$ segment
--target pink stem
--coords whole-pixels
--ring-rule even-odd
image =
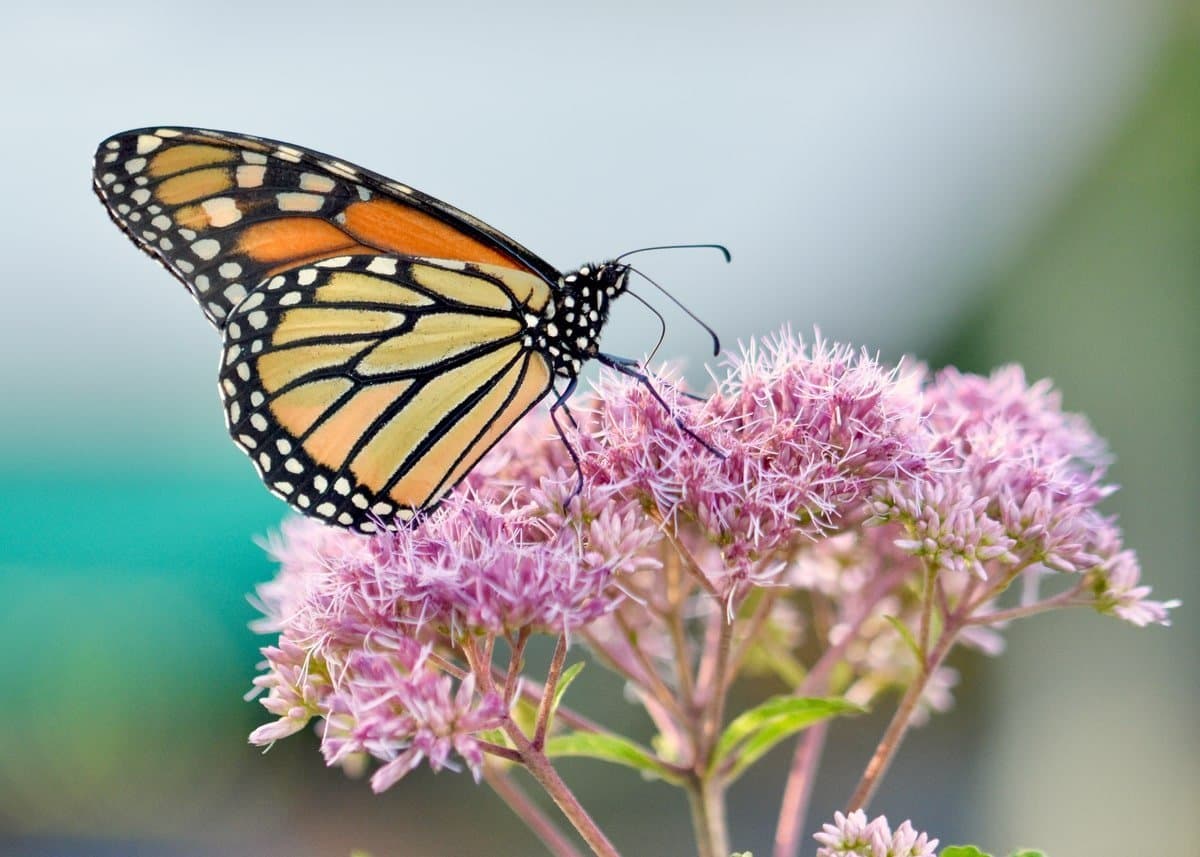
[[[534,833],[555,857],[582,857],[581,853],[529,797],[503,772],[492,765],[484,765],[484,777],[489,785],[506,804]]]

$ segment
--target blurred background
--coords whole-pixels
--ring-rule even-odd
[[[732,266],[701,252],[644,256],[644,266],[733,344],[789,324],[873,348],[980,371],[1014,360],[1059,384],[1068,408],[1086,412],[1114,448],[1120,493],[1111,500],[1159,598],[1183,598],[1172,629],[1137,630],[1093,614],[1055,614],[1012,626],[1004,658],[962,657],[958,708],[911,736],[873,808],[951,841],[975,840],[1000,853],[1027,844],[1061,857],[1200,852],[1199,528],[1200,460],[1200,9],[1164,0],[1010,0],[1001,3],[615,2],[578,7],[541,0],[504,3],[113,3],[24,3],[9,11],[0,37],[3,285],[0,355],[0,693],[0,855],[344,855],[537,854],[539,846],[489,791],[453,774],[416,774],[383,796],[324,768],[307,734],[261,754],[244,737],[265,715],[243,699],[259,659],[246,594],[274,572],[256,542],[285,515],[226,437],[215,389],[217,338],[178,284],[132,248],[109,222],[89,189],[91,151],[108,133],[148,124],[189,124],[262,134],[328,151],[417,186],[488,220],[561,267],[665,241],[723,241],[734,251]],[[689,853],[684,801],[667,788],[581,761],[564,773],[628,855]],[[843,803],[885,721],[880,715],[835,727],[809,828]],[[735,845],[767,855],[787,759],[782,752],[741,783],[732,800]],[[597,669],[573,687],[578,706],[644,736],[646,728]],[[654,343],[654,321],[635,304],[621,307],[604,341],[608,350],[637,356]],[[665,352],[703,377],[704,333],[665,306],[672,327]]]

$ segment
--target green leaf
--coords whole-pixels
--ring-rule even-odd
[[[924,660],[919,646],[910,629],[900,620],[896,617],[889,615],[885,615],[884,617],[900,635],[914,656],[919,665]],[[962,857],[970,857],[970,855],[965,855]]]
[[[1046,857],[1045,853],[1039,850],[1022,849],[1012,853],[1011,857]]]
[[[940,857],[992,857],[992,855],[982,851],[976,846],[970,845],[968,846],[950,846],[946,848],[941,852]]]
[[[617,735],[586,732],[573,732],[550,738],[544,747],[548,757],[586,757],[621,765],[632,768],[651,778],[660,779],[676,784],[682,783],[667,767],[648,750],[632,741]]]
[[[508,747],[512,746],[504,732],[500,729],[485,730],[475,733],[478,738],[499,745]]]
[[[729,771],[732,780],[781,740],[820,721],[836,715],[861,713],[864,709],[841,698],[809,698],[780,694],[741,714],[728,725],[719,739],[710,768],[715,771],[734,754],[739,755]]]
[[[585,661],[580,661],[575,663],[568,667],[561,673],[556,689],[550,714],[552,716],[556,712],[567,689],[583,669],[585,665]]]
[[[531,734],[537,721],[538,706],[523,696],[518,696],[511,713],[513,719],[527,734]]]

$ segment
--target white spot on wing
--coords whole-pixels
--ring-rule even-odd
[[[304,172],[300,177],[299,186],[302,190],[322,193],[326,193],[334,189],[336,185],[336,181],[328,176],[314,173]]]
[[[254,188],[259,187],[263,184],[266,168],[265,166],[255,165],[242,165],[237,167],[235,172],[237,185],[242,188]]]
[[[236,203],[231,197],[218,197],[201,202],[201,206],[208,218],[210,225],[218,228],[230,225],[242,219],[242,213],[237,207]]]
[[[298,212],[314,212],[319,210],[324,203],[325,198],[317,194],[294,192],[283,192],[276,195],[279,211]]]
[[[203,239],[192,244],[191,249],[200,258],[206,260],[210,260],[215,257],[220,250],[220,245],[215,239]]]
[[[366,267],[367,270],[373,273],[388,276],[394,276],[397,272],[397,260],[393,258],[376,257],[370,261]]]
[[[138,154],[143,155],[153,151],[159,147],[163,142],[162,138],[154,135],[138,135],[136,150]]]

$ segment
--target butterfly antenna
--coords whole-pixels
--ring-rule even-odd
[[[700,244],[685,244],[657,245],[640,248],[626,252],[616,257],[615,261],[619,261],[628,256],[643,252],[672,249],[715,249],[722,253],[727,263],[731,262],[731,254],[727,247],[721,244],[705,243]]]
[[[630,295],[653,313],[657,317],[660,324],[660,333],[656,344],[644,362],[648,364],[652,362],[658,351],[664,341],[666,332],[666,323],[664,317],[653,306],[640,296],[627,289],[625,293]]]
[[[680,430],[719,459],[723,460],[727,458],[726,454],[701,437],[683,422],[656,388],[637,361],[601,352],[596,358],[601,364],[635,380],[647,389],[651,395],[669,414]]]
[[[626,268],[630,271],[637,274],[663,293],[668,299],[685,312],[689,317],[703,328],[711,337],[713,344],[713,356],[720,354],[721,349],[718,335],[714,330],[661,285],[639,270],[626,264]]]

